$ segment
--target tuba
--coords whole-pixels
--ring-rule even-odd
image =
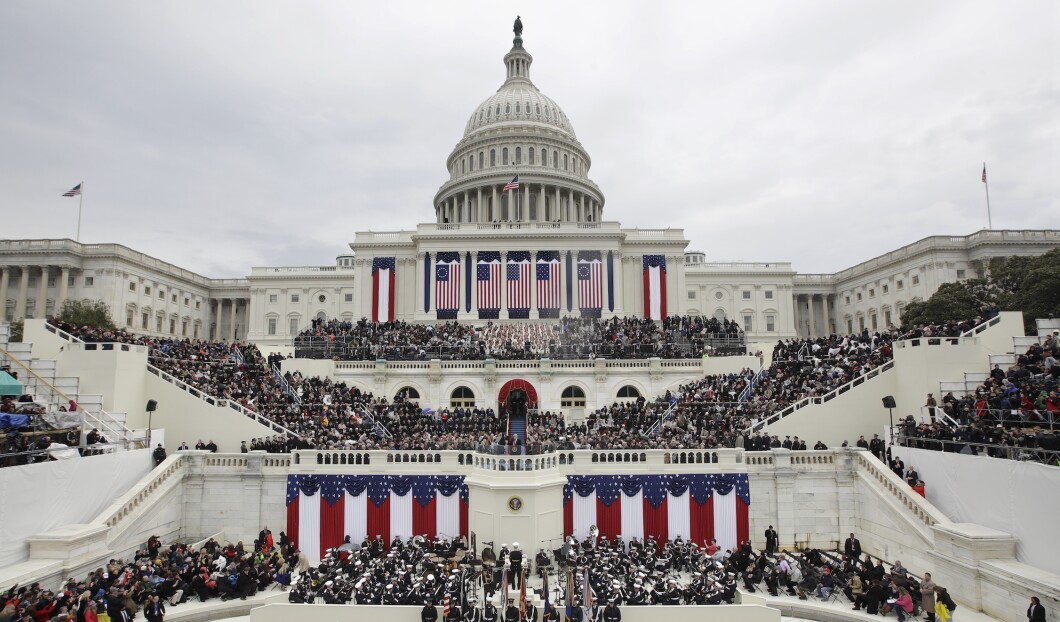
[[[595,546],[600,534],[599,528],[595,525],[591,525],[589,529],[589,538],[591,541],[593,546]]]

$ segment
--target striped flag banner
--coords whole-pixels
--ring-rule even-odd
[[[531,296],[531,259],[529,251],[509,251],[507,257],[506,274],[508,318],[513,319],[526,319],[530,318]]]
[[[396,263],[395,257],[377,257],[373,259],[372,270],[373,283],[372,316],[372,322],[388,322],[394,320],[395,267]]]
[[[538,251],[537,255],[536,270],[537,304],[540,319],[558,318],[560,314],[561,300],[561,267],[559,251]]]
[[[435,269],[435,290],[437,319],[457,319],[460,305],[460,257],[459,252],[438,252]]]
[[[579,308],[582,317],[600,317],[602,309],[602,260],[600,251],[579,251],[577,263],[578,297]]]
[[[476,273],[476,291],[479,319],[498,319],[501,305],[501,259],[499,251],[480,251],[477,258]]]
[[[293,475],[288,475],[286,500],[287,518],[287,533],[298,548],[305,553],[311,564],[316,564],[327,549],[340,546],[347,535],[355,542],[380,536],[387,547],[393,537],[407,539],[415,535],[455,539],[468,534],[468,489],[463,476],[321,475]]]
[[[663,320],[667,317],[666,302],[666,266],[665,255],[643,255],[644,317],[654,320]]]
[[[601,535],[611,540],[620,535],[627,541],[634,537],[643,540],[650,538],[660,543],[678,536],[704,547],[713,539],[724,549],[735,550],[738,544],[749,540],[749,508],[750,500],[748,475],[740,474],[637,475],[568,476],[568,482],[563,489],[564,535],[573,535],[580,539],[587,537],[591,526],[596,525]]]

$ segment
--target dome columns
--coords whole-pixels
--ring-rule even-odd
[[[486,224],[503,222],[546,223],[574,222],[579,223],[593,223],[602,221],[602,206],[598,199],[591,194],[561,185],[523,181],[519,190],[502,193],[497,185],[479,186],[453,191],[436,206],[437,224]]]

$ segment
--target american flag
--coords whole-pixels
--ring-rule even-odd
[[[537,305],[542,317],[546,317],[546,314],[551,314],[550,317],[558,317],[561,302],[560,289],[560,263],[558,251],[540,251],[537,255],[536,277],[537,285]]]
[[[444,597],[443,612],[444,616],[448,617],[451,612],[451,600],[450,593],[446,592]]]
[[[578,266],[577,270],[579,307],[582,311],[599,312],[602,308],[602,263],[599,251],[580,251],[578,255]]]
[[[503,187],[502,192],[506,192],[512,190],[516,190],[520,188],[519,176],[515,175],[512,180]]]
[[[582,601],[582,605],[584,610],[583,619],[584,622],[593,622],[594,593],[589,580],[589,574],[588,569],[583,570]]]
[[[987,176],[986,167],[984,163],[982,174],[982,181],[983,183],[987,183]]]
[[[78,185],[63,194],[62,196],[67,197],[80,196],[82,188],[82,184],[78,184]]]
[[[453,252],[439,252],[436,268],[436,306],[438,313],[438,319],[456,319],[460,304],[460,260],[459,253]]]
[[[498,317],[501,304],[500,296],[501,270],[500,253],[496,251],[479,251],[478,256],[476,273],[477,293],[477,306],[480,313],[480,319],[494,319]]]
[[[523,319],[528,318],[531,304],[531,270],[530,253],[526,251],[509,251],[508,256],[508,262],[506,268],[507,296],[507,306],[509,310],[509,317]]]

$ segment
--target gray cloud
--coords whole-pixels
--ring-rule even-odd
[[[73,4],[46,2],[0,4],[0,179],[4,237],[73,237],[77,201],[58,196],[81,179],[86,180],[84,240],[121,242],[210,276],[241,276],[253,265],[329,264],[359,230],[410,228],[433,217],[431,199],[445,177],[445,158],[460,137],[470,112],[500,85],[514,12],[522,12],[535,83],[563,106],[593,160],[591,176],[606,193],[605,216],[627,226],[684,228],[691,245],[714,259],[790,261],[802,272],[834,271],[928,235],[969,233],[986,225],[981,163],[989,162],[995,228],[1056,228],[1060,223],[1057,35],[1058,5],[1051,2],[914,4],[809,2],[718,3],[544,2],[517,9],[492,3],[400,3],[190,2],[145,5],[103,1]]]

